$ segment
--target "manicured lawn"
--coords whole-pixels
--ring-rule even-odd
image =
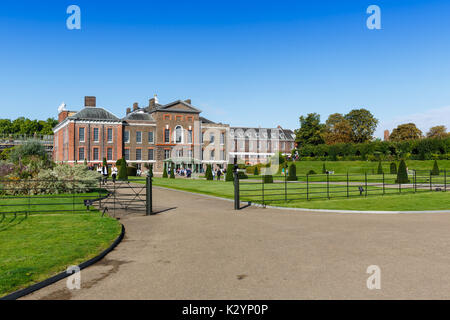
[[[406,210],[410,211],[421,210],[439,210],[450,209],[450,193],[438,192],[424,192],[419,190],[416,194],[412,193],[413,189],[408,186],[402,186],[402,194],[392,195],[398,192],[398,188],[385,188],[386,195],[382,196],[384,189],[380,186],[367,186],[368,197],[360,196],[359,186],[366,188],[364,184],[352,185],[348,187],[349,195],[357,197],[347,199],[347,184],[332,184],[328,185],[319,183],[310,184],[307,190],[305,183],[288,183],[286,187],[288,202],[284,202],[284,183],[264,184],[265,203],[270,205],[294,207],[330,209],[363,210],[376,210],[380,211],[391,210]],[[154,185],[181,190],[232,199],[234,194],[233,182],[199,180],[154,178]],[[242,201],[262,202],[261,192],[262,184],[255,180],[241,180],[240,188]],[[339,198],[330,200],[326,199],[328,195]],[[307,202],[307,197],[313,200]]]
[[[378,162],[364,161],[326,161],[325,164],[327,170],[337,173],[346,174],[347,172],[351,173],[364,174],[365,172],[372,173],[372,172],[377,173]],[[314,170],[317,174],[321,174],[324,161],[297,161],[296,164],[297,170],[297,174],[306,174],[310,170]],[[432,170],[433,166],[434,160],[407,160],[406,164],[409,170],[425,170],[427,171]],[[445,170],[450,171],[450,160],[438,160],[438,163],[440,170]],[[383,161],[382,164],[383,170],[386,174],[390,172],[390,161]],[[397,166],[400,163],[396,160]]]
[[[14,215],[9,214],[2,220],[0,215],[0,296],[2,296],[45,279],[64,270],[71,265],[76,265],[95,256],[110,245],[120,233],[121,227],[118,221],[107,216],[101,217],[101,213],[95,211],[80,213],[59,213],[47,214],[39,213],[30,215],[20,214],[14,219]],[[61,210],[66,209],[62,204]]]

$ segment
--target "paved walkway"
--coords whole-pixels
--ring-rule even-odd
[[[154,203],[160,209],[177,207],[152,217],[139,214],[127,214],[121,220],[126,228],[126,236],[123,242],[102,261],[82,271],[82,290],[68,291],[63,280],[26,297],[28,299],[355,299],[369,299],[450,298],[450,214],[394,215],[342,214],[328,213],[308,213],[251,207],[238,212],[234,211],[232,202],[181,192],[154,188]],[[366,268],[371,265],[378,265],[381,269],[381,290],[368,290]]]

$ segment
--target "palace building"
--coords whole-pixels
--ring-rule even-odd
[[[180,168],[189,168],[196,172],[203,172],[209,163],[214,168],[223,168],[236,157],[240,161],[250,164],[265,162],[278,152],[289,155],[294,147],[294,132],[279,127],[274,129],[252,128],[234,128],[227,124],[217,123],[200,116],[201,110],[193,106],[191,100],[179,100],[166,104],[160,104],[156,96],[148,101],[148,106],[140,107],[138,103],[134,103],[132,108],[127,108],[125,117],[120,118],[105,109],[97,106],[95,97],[85,97],[84,107],[79,111],[68,110],[64,104],[59,107],[58,112],[59,123],[54,129],[54,148],[53,153],[54,161],[72,164],[86,162],[91,165],[100,165],[105,158],[109,166],[121,158],[143,170],[143,164],[152,164],[154,174],[162,174],[164,167],[171,163]]]

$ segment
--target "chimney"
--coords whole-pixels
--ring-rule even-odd
[[[94,96],[85,96],[85,107],[96,107],[96,97]]]
[[[131,114],[131,108],[127,108],[126,111],[127,116],[130,112]]]
[[[63,111],[61,111],[58,116],[58,122],[60,123],[68,117],[69,111],[65,110]]]
[[[188,104],[191,104],[191,99],[188,99],[184,101]]]
[[[390,137],[389,130],[385,130],[384,133],[384,141],[389,141]]]
[[[136,102],[134,103],[133,104],[133,111],[134,111],[138,110],[139,106],[138,108],[138,103]]]

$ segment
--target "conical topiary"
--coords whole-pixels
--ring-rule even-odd
[[[164,165],[163,174],[162,178],[163,177],[164,178],[168,178],[168,175],[166,165]]]
[[[390,174],[397,174],[397,166],[395,162],[392,162],[390,165]]]
[[[403,160],[401,160],[400,164],[399,164],[397,176],[396,183],[402,184],[410,182],[408,178],[408,175],[405,161]]]
[[[379,161],[377,170],[377,174],[383,174],[382,164],[381,161]]]
[[[207,180],[213,180],[213,177],[211,165],[208,164],[207,167],[206,171],[205,176]]]
[[[296,175],[296,166],[295,164],[291,164],[289,167],[289,172],[287,180],[290,181],[297,181],[298,179]]]
[[[265,174],[261,177],[263,177],[263,183],[273,183],[273,176],[269,174]]]
[[[255,176],[259,175],[258,166],[255,166],[254,170],[254,174]]]
[[[120,160],[120,165],[118,175],[118,180],[124,181],[128,180],[127,165],[126,160],[122,158],[121,162]]]
[[[435,175],[436,176],[440,175],[440,172],[437,161],[436,159],[434,162],[433,168],[431,172],[431,175]]]
[[[234,165],[232,164],[228,164],[227,169],[226,175],[225,177],[225,181],[234,181],[233,173]]]
[[[175,179],[175,176],[174,163],[171,163],[170,178],[171,179]]]

